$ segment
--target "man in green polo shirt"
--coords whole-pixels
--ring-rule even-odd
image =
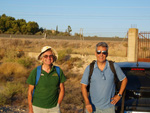
[[[60,113],[60,107],[59,107],[63,99],[65,91],[64,87],[64,83],[66,79],[61,69],[59,69],[59,76],[56,70],[56,68],[53,64],[53,62],[55,62],[57,58],[56,51],[52,48],[50,46],[46,46],[44,47],[43,47],[39,56],[38,55],[38,59],[42,61],[41,72],[40,77],[38,81],[38,84],[36,85],[35,86],[37,74],[37,68],[33,69],[29,76],[27,80],[28,85],[29,83],[28,95],[29,113]],[[33,93],[33,89],[34,91],[34,96]],[[36,88],[34,87],[36,86]]]

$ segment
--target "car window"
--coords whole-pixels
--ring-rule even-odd
[[[122,69],[124,73],[127,77],[128,81],[126,88],[132,90],[136,90],[144,87],[147,88],[145,87],[150,87],[150,81],[149,83],[150,79],[150,69],[144,68],[122,68]]]
[[[149,76],[150,78],[150,69],[144,68],[122,68],[123,71],[126,76]]]

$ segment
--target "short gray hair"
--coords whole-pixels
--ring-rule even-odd
[[[96,44],[96,50],[97,52],[97,47],[101,46],[102,47],[106,47],[106,48],[108,52],[108,44],[105,42],[100,42]]]

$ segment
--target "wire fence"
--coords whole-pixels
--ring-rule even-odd
[[[112,37],[101,37],[93,36],[95,37],[86,36],[88,37],[73,36],[51,36],[49,35],[45,38],[48,39],[59,39],[57,40],[61,39],[65,40],[63,39],[68,40],[95,40],[98,41],[96,40],[101,41],[127,41],[127,38]],[[34,39],[40,39],[44,38],[44,35],[23,35],[9,34],[0,34],[0,38],[22,38],[31,39],[29,38]]]

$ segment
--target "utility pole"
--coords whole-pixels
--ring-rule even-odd
[[[83,28],[80,28],[80,40],[83,40]]]
[[[81,46],[82,50],[83,48],[82,57],[84,54],[84,49],[83,45],[84,41],[83,30],[83,28],[80,28],[80,34]]]

